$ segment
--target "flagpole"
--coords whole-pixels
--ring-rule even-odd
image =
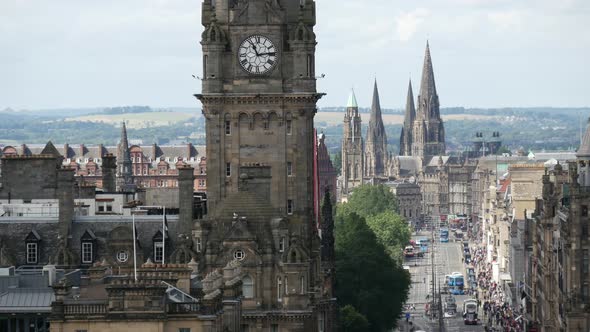
[[[133,234],[133,249],[134,273],[134,280],[137,281],[137,272],[136,253],[136,242],[137,238],[135,224],[135,213],[134,215],[132,210],[132,214]]]
[[[165,223],[166,219],[166,210],[165,206],[163,206],[163,210],[162,229],[162,235],[163,239],[162,240],[162,265],[166,264],[165,263],[165,245],[166,227]]]

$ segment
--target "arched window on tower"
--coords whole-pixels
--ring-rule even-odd
[[[244,298],[249,299],[254,297],[254,286],[252,278],[250,276],[246,275],[242,280],[242,294]]]

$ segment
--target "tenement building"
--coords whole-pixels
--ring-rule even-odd
[[[541,331],[586,331],[590,329],[590,247],[589,215],[588,211],[590,204],[590,122],[577,153],[577,159],[563,166],[559,163],[542,177],[542,199],[538,200],[534,215],[530,222],[532,254],[527,265],[526,277],[526,309],[530,322]]]
[[[127,170],[124,176],[132,180],[133,184],[132,188],[138,189],[157,188],[178,188],[177,176],[179,167],[188,165],[194,169],[195,180],[194,191],[206,192],[206,165],[205,146],[197,146],[190,143],[183,145],[127,145],[123,142],[128,142],[126,130],[122,130],[122,134],[119,145],[113,146],[80,144],[76,146],[69,144],[56,146],[57,151],[63,158],[62,166],[74,169],[75,178],[83,179],[84,183],[91,185],[96,185],[98,189],[103,189],[102,180],[102,165],[105,156],[110,155],[116,156],[118,161],[128,153]],[[0,149],[0,156],[7,155],[30,156],[40,154],[46,145],[32,144],[23,144],[18,146],[6,146]],[[122,165],[119,163],[115,176],[123,182],[121,170]]]
[[[316,36],[313,30],[316,20],[314,0],[281,1],[255,0],[246,1],[206,0],[202,8],[202,22],[205,27],[201,42],[203,50],[203,67],[202,94],[196,95],[202,104],[206,121],[207,151],[207,182],[209,210],[207,217],[194,225],[191,238],[185,241],[186,257],[194,257],[199,263],[199,270],[207,273],[222,268],[233,259],[239,259],[244,277],[252,291],[244,296],[241,306],[242,330],[295,331],[332,331],[336,307],[328,281],[334,273],[320,258],[320,242],[314,217],[313,153],[315,149],[313,123],[317,102],[323,94],[316,92],[315,63]],[[197,253],[195,249],[198,239],[204,251]],[[323,231],[322,242],[329,238]]]

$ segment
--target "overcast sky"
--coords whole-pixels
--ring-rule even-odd
[[[534,106],[590,106],[590,0],[316,0],[318,17],[316,31],[318,41],[316,71],[327,75],[318,84],[319,90],[328,93],[319,106],[345,105],[350,88],[354,86],[360,106],[369,106],[373,78],[377,76],[383,108],[400,108],[404,106],[408,80],[412,78],[417,96],[426,39],[430,41],[437,87],[442,107],[458,106],[477,107]],[[200,82],[190,76],[201,74],[200,35],[203,29],[200,23],[200,0],[0,0],[0,107],[24,108],[89,107],[129,105],[200,107],[191,95],[200,91]]]

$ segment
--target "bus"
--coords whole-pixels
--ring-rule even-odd
[[[462,274],[458,273],[454,273],[446,276],[447,285],[450,293],[454,295],[463,295],[464,293],[464,277]]]
[[[477,300],[473,299],[468,299],[464,301],[463,306],[463,312],[464,324],[467,325],[478,325]]]
[[[449,240],[449,230],[446,228],[441,228],[440,231],[440,241],[441,243],[450,241]]]

